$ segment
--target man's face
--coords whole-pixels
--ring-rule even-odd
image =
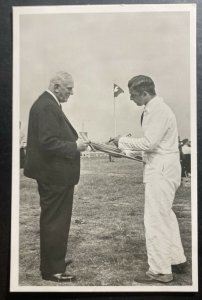
[[[141,106],[145,104],[144,97],[144,95],[139,93],[140,92],[138,92],[131,88],[129,88],[130,98],[131,101],[135,102],[137,106]]]
[[[55,90],[56,95],[59,102],[64,103],[62,102],[67,102],[68,99],[70,95],[73,95],[73,89],[74,85],[73,80],[69,79],[69,80],[57,85],[57,88]]]

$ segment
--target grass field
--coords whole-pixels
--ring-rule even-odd
[[[108,157],[102,158],[83,158],[81,162],[81,176],[80,181],[75,190],[74,204],[67,257],[73,259],[73,263],[68,267],[76,276],[78,281],[70,283],[56,283],[42,280],[39,271],[39,216],[40,212],[38,192],[36,182],[21,175],[20,224],[20,266],[19,285],[28,286],[56,285],[77,286],[129,286],[142,285],[134,282],[134,278],[139,272],[148,270],[146,253],[143,220],[144,198],[144,187],[142,181],[142,167],[141,163],[125,159],[116,158],[110,163]],[[167,285],[175,285],[179,286],[192,284],[191,271],[191,218],[190,187],[180,187],[177,192],[174,207],[179,222],[182,240],[189,266],[189,272],[184,275],[175,275],[175,280]]]

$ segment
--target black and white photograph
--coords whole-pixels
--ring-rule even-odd
[[[198,292],[197,168],[196,77],[196,4],[124,4],[112,5],[13,6],[13,102],[11,252],[10,292]]]

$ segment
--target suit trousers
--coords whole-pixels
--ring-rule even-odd
[[[178,158],[166,157],[166,159],[161,159],[157,157],[157,159],[151,160],[148,166],[146,166],[145,195],[145,205],[144,218],[146,241],[149,269],[154,273],[168,274],[172,273],[171,269],[171,265],[182,263],[186,261],[180,235],[179,227],[177,219],[172,207],[176,191],[180,183],[180,164]]]
[[[73,200],[74,186],[64,185],[66,186],[55,185],[44,183],[38,181],[38,189],[40,197],[41,214],[40,217],[40,268],[42,275],[49,275],[58,273],[62,273],[66,270],[65,259],[69,232],[71,220]]]

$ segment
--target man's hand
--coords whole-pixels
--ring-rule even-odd
[[[121,139],[121,135],[119,135],[111,139],[110,139],[118,148],[118,144],[120,137]]]
[[[79,138],[76,142],[77,146],[77,150],[81,152],[86,150],[89,144],[88,142],[85,142],[80,139]]]

